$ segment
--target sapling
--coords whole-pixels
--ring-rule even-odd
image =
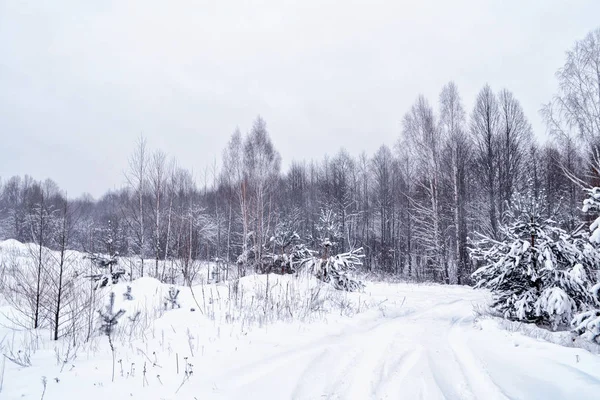
[[[104,311],[100,310],[98,311],[100,315],[101,323],[100,329],[102,333],[106,335],[108,339],[112,354],[112,382],[114,382],[115,360],[115,350],[114,345],[112,340],[112,336],[114,329],[118,322],[118,319],[126,312],[123,310],[115,311],[114,308],[115,295],[114,292],[111,292],[108,303]]]
[[[97,273],[93,273],[88,276],[95,284],[95,288],[102,288],[107,286],[110,284],[117,284],[119,281],[126,273],[124,269],[116,267],[118,263],[118,253],[115,253],[108,256],[108,257],[97,254],[91,254],[86,256],[92,263],[98,271]]]
[[[124,300],[132,301],[134,298],[131,293],[132,289],[131,286],[128,285],[127,288],[127,290],[123,295]]]
[[[181,308],[181,307],[178,301],[178,296],[180,292],[181,291],[173,286],[172,285],[169,289],[167,297],[166,297],[164,302],[165,310],[167,309],[170,304],[171,309],[177,308]]]

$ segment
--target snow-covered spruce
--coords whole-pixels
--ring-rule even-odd
[[[362,283],[351,278],[346,274],[361,265],[364,254],[362,248],[353,250],[333,256],[328,255],[332,242],[326,237],[323,242],[324,251],[323,256],[319,256],[317,251],[308,249],[304,244],[293,241],[279,248],[280,252],[273,251],[274,245],[271,250],[265,246],[260,264],[255,261],[256,253],[252,248],[238,257],[238,264],[255,264],[259,265],[258,271],[262,273],[275,273],[288,274],[295,273],[302,269],[309,270],[317,279],[330,284],[338,290],[355,291],[361,290],[364,286]],[[271,242],[280,242],[274,238]]]
[[[100,331],[104,334],[110,338],[113,332],[114,328],[117,324],[120,317],[125,314],[125,310],[115,310],[115,295],[112,291],[109,296],[109,300],[106,305],[104,310],[98,310],[100,318]]]
[[[248,249],[238,256],[237,264],[241,266],[245,266],[251,270],[253,269],[260,273],[267,273],[288,274],[295,273],[302,260],[312,256],[315,252],[307,248],[305,244],[300,243],[300,239],[295,231],[287,237],[277,236],[271,237],[267,245],[262,246],[262,249],[259,263],[258,256],[258,252],[254,246],[249,246]]]
[[[576,315],[571,322],[573,328],[573,332],[593,342],[600,344],[600,281],[590,289],[596,308],[584,311]],[[586,213],[591,213],[600,214],[600,187],[595,187],[587,190],[589,197],[585,199],[582,211]],[[600,243],[600,215],[590,226],[591,235],[589,241],[597,245]],[[596,264],[597,269],[600,264]]]
[[[315,253],[305,245],[291,223],[285,221],[276,227],[274,234],[270,239],[268,244],[263,248],[263,258],[262,262],[263,268],[263,272],[272,272],[284,274],[289,273],[295,273],[302,260],[312,256]]]
[[[118,255],[115,254],[108,256],[97,254],[90,254],[85,258],[88,258],[96,268],[98,272],[87,276],[96,283],[96,288],[102,288],[112,284],[116,284],[127,272],[123,269],[117,267],[118,263]]]
[[[595,343],[600,344],[600,309],[596,309],[583,312],[576,315],[572,322],[573,330],[575,333]]]
[[[489,288],[493,295],[492,308],[508,319],[534,323],[556,329],[566,327],[578,312],[587,311],[595,301],[590,290],[593,270],[600,264],[600,253],[591,245],[585,232],[568,233],[557,226],[555,222],[542,218],[539,208],[517,201],[510,214],[512,223],[500,228],[504,238],[501,242],[485,236],[477,242],[471,252],[472,260],[484,264],[472,275],[477,287]]]
[[[111,381],[114,382],[115,372],[115,347],[112,339],[112,335],[115,327],[117,324],[120,317],[125,314],[125,310],[119,309],[121,310],[116,311],[114,306],[115,304],[115,293],[111,292],[109,297],[109,301],[104,310],[98,310],[100,317],[100,331],[107,336],[109,343],[112,355],[112,370]]]
[[[364,283],[353,279],[348,276],[348,272],[356,269],[356,267],[362,265],[362,260],[364,257],[363,248],[358,248],[345,253],[338,254],[334,256],[323,258],[313,256],[305,260],[302,265],[309,269],[314,276],[318,279],[326,283],[330,283],[333,287],[339,290],[352,291],[358,291],[364,289]]]
[[[343,240],[343,232],[339,216],[330,208],[321,208],[319,218],[315,226],[317,236],[312,238],[312,245],[315,247],[327,245],[326,247],[335,248],[339,242]]]
[[[585,189],[588,193],[589,197],[583,201],[583,207],[582,211],[585,213],[593,213],[600,214],[600,187],[594,187],[590,189]],[[590,231],[592,232],[590,237],[590,241],[594,243],[600,243],[600,215],[595,220],[590,226]]]
[[[165,310],[169,308],[167,307],[170,306],[172,310],[173,309],[177,308],[181,308],[181,305],[179,303],[178,297],[180,293],[180,290],[174,286],[171,286],[168,291],[168,294],[165,298],[164,304]]]

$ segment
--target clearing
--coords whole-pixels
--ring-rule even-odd
[[[198,303],[192,299],[189,288],[182,288],[181,308],[153,314],[146,311],[161,303],[167,287],[148,277],[131,283],[135,306],[146,310],[144,327],[122,332],[116,347],[115,379],[111,382],[112,359],[106,336],[99,336],[78,350],[77,356],[63,341],[56,343],[4,329],[0,337],[14,352],[27,347],[31,353],[31,367],[20,367],[6,359],[1,399],[40,399],[44,386],[41,380],[46,377],[44,400],[75,398],[110,399],[405,399],[597,399],[600,392],[600,357],[582,349],[565,347],[500,329],[494,319],[475,320],[474,307],[487,302],[488,292],[458,286],[376,283],[368,283],[364,294],[343,294],[335,301],[337,305],[303,320],[261,322],[257,316],[262,314],[258,292],[265,290],[266,276],[253,276],[240,279],[240,287],[248,287],[245,310],[255,310],[252,324],[248,317],[234,319],[235,310],[226,311],[227,283],[205,285],[194,290]],[[299,280],[290,276],[270,275],[270,288],[285,288],[285,293],[310,293],[319,284],[309,279]],[[125,290],[124,283],[113,286],[113,291]],[[191,309],[195,303],[204,309],[203,313]],[[349,317],[347,310],[353,307],[357,310]],[[282,311],[294,315],[296,308]],[[34,352],[31,343],[38,343]]]

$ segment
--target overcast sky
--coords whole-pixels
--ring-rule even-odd
[[[487,81],[495,91],[508,87],[521,102],[538,138],[546,135],[538,109],[549,100],[556,87],[554,72],[563,64],[565,51],[600,24],[600,0],[492,1],[373,1],[326,0],[212,1],[22,1],[0,0],[0,177],[29,174],[38,179],[52,178],[73,197],[87,191],[96,197],[108,189],[121,187],[128,156],[141,132],[151,148],[161,148],[199,176],[207,165],[221,158],[221,152],[235,127],[247,132],[257,114],[264,116],[273,140],[286,165],[292,159],[316,158],[335,153],[342,146],[355,156],[364,150],[370,155],[382,144],[393,145],[399,136],[401,118],[421,92],[437,105],[439,91],[450,79],[456,82],[469,113],[476,93]]]

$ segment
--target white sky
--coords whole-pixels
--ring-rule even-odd
[[[550,99],[556,85],[554,73],[563,63],[565,51],[577,40],[600,25],[600,0],[503,1],[463,0],[441,1],[331,1],[327,0],[211,1],[22,1],[0,0],[0,177],[29,174],[38,179],[52,178],[73,197],[87,191],[96,197],[108,189],[122,186],[128,156],[141,132],[152,148],[161,148],[199,176],[206,166],[221,158],[221,152],[236,126],[246,132],[258,113],[265,118],[273,141],[287,165],[292,159],[319,158],[344,146],[351,154],[372,153],[382,144],[392,145],[399,136],[401,118],[421,92],[436,106],[441,87],[450,80],[456,81],[469,113],[477,91],[488,81],[495,91],[508,87],[521,102],[539,138],[546,136],[538,109]]]

